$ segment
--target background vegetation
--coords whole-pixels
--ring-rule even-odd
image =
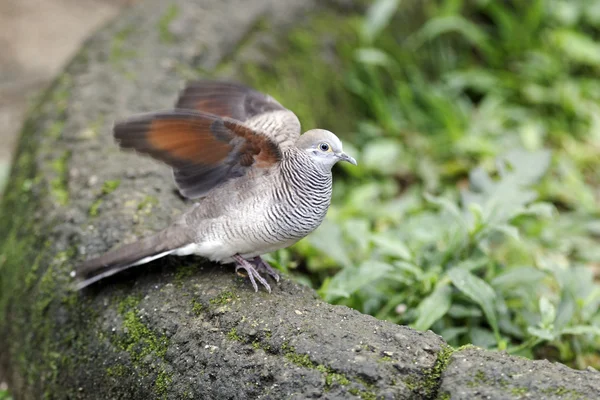
[[[600,52],[600,1],[548,0],[512,1],[458,0],[418,1],[378,0],[371,3],[368,13],[351,26],[353,45],[341,45],[346,61],[343,70],[344,89],[353,100],[354,133],[345,137],[346,150],[357,157],[360,168],[346,167],[336,181],[333,204],[323,227],[293,248],[273,254],[272,261],[313,287],[328,301],[347,305],[374,316],[423,330],[432,329],[454,346],[468,343],[530,357],[557,360],[575,367],[600,366]]]

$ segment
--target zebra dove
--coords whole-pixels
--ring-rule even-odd
[[[190,199],[202,198],[167,228],[154,235],[110,251],[79,266],[76,271],[79,289],[126,269],[168,255],[198,255],[216,262],[236,264],[236,271],[244,269],[254,288],[258,292],[257,280],[270,292],[270,285],[259,272],[264,272],[279,282],[279,275],[260,255],[292,245],[316,229],[322,222],[330,204],[332,189],[332,166],[341,160],[356,165],[356,160],[343,152],[341,141],[331,132],[318,128],[302,134],[298,117],[271,97],[239,84],[215,81],[200,81],[189,84],[181,93],[174,110],[139,115],[114,125],[114,136],[120,147],[146,154],[172,167],[176,184],[181,194]]]

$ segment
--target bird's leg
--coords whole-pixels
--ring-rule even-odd
[[[240,269],[244,269],[247,273],[250,280],[256,292],[258,291],[258,287],[256,283],[255,279],[259,281],[267,290],[271,294],[271,289],[269,285],[265,279],[259,274],[251,263],[243,258],[238,254],[237,254],[232,257],[236,263],[236,273]]]
[[[256,256],[253,260],[253,264],[256,266],[258,271],[263,271],[263,270],[277,282],[279,282],[280,277],[276,270],[272,267],[270,265],[267,261],[263,260],[260,256]]]

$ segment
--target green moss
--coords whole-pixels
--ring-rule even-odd
[[[306,368],[312,369],[316,368],[316,364],[311,361],[308,355],[302,355],[290,352],[285,354],[285,358],[292,363],[301,367]]]
[[[105,117],[104,115],[100,115],[95,118],[95,119],[89,126],[89,127],[81,136],[82,138],[89,139],[93,138],[97,136],[99,131],[103,125],[105,121]]]
[[[296,353],[295,348],[286,343],[282,344],[282,350],[286,359],[292,363],[300,367],[310,369],[314,369],[324,374],[325,378],[326,388],[327,391],[333,385],[337,384],[345,386],[351,384],[351,380],[346,376],[340,373],[336,372],[331,368],[321,364],[317,364],[311,360],[309,356],[305,354],[300,354]],[[366,388],[371,388],[372,386],[358,378],[354,379],[355,383],[360,384]],[[367,391],[361,391],[361,393],[370,393]]]
[[[442,393],[443,394],[438,395],[437,399],[440,400],[451,400],[451,396],[450,393],[446,392]]]
[[[403,382],[408,389],[424,397],[429,398],[434,397],[441,383],[441,377],[448,365],[452,355],[455,351],[451,346],[445,345],[437,354],[437,358],[435,364],[430,368],[424,370],[422,376],[409,376],[403,379]]]
[[[233,299],[237,297],[233,291],[224,291],[218,296],[214,298],[209,301],[211,305],[216,306],[226,305],[226,304],[230,303]]]
[[[368,391],[360,390],[356,388],[352,388],[348,391],[353,395],[359,397],[364,400],[373,400],[377,399],[377,397],[375,393]]]
[[[362,391],[358,393],[362,400],[375,400],[377,399],[377,395],[375,393],[367,391]]]
[[[349,385],[350,381],[343,375],[338,373],[328,372],[326,376],[326,386],[330,386],[336,383],[342,385]]]
[[[127,38],[135,31],[135,27],[131,26],[127,26],[116,33],[111,42],[110,50],[108,59],[115,69],[123,74],[127,79],[134,79],[134,72],[127,69],[125,62],[130,59],[134,58],[137,54],[136,50],[127,48]]]
[[[154,385],[155,392],[159,395],[164,396],[167,394],[172,383],[172,375],[168,373],[164,370],[161,370],[157,375]]]
[[[133,32],[135,28],[132,26],[127,26],[116,33],[112,39],[109,57],[109,61],[114,64],[117,65],[125,59],[131,58],[135,55],[135,51],[126,49],[125,46],[127,39]]]
[[[174,41],[174,37],[170,31],[169,26],[174,19],[179,15],[180,11],[178,6],[172,3],[160,19],[158,23],[158,27],[160,40],[164,43],[169,43]]]
[[[128,369],[123,365],[119,364],[114,366],[106,368],[106,374],[111,377],[122,377],[128,374]]]
[[[65,124],[64,120],[57,120],[52,123],[48,129],[47,134],[48,138],[58,139],[62,135],[64,128]]]
[[[127,311],[132,309],[136,307],[142,299],[138,296],[134,295],[130,295],[124,298],[125,299],[120,300],[117,306],[117,310],[119,314],[124,315]]]
[[[409,390],[414,392],[418,390],[420,386],[420,382],[413,376],[408,376],[402,380],[404,384]]]
[[[47,92],[49,95],[49,103],[53,106],[56,113],[56,116],[54,124],[63,119],[68,106],[68,102],[72,86],[72,78],[67,74],[62,74],[55,82],[53,87]],[[39,105],[45,103],[45,98],[41,97]],[[35,112],[29,114],[35,116]]]
[[[25,288],[27,289],[31,289],[34,283],[39,279],[38,270],[40,265],[42,253],[40,252],[39,252],[30,269],[26,276],[25,281]]]
[[[115,179],[117,180],[111,180],[105,181],[102,187],[102,194],[106,195],[111,193],[115,191],[120,185],[121,184],[121,180],[119,179]]]
[[[437,359],[436,362],[432,368],[425,371],[425,379],[424,386],[427,393],[431,394],[436,392],[441,382],[441,377],[448,365],[454,350],[451,346],[445,345],[437,355]]]
[[[160,358],[164,357],[168,348],[168,341],[167,337],[163,335],[159,336],[155,334],[145,325],[141,321],[139,316],[135,310],[130,310],[124,316],[123,326],[126,331],[125,337],[120,341],[120,348],[129,353],[133,361],[139,361],[149,354],[154,354]]]
[[[89,211],[89,215],[92,217],[96,217],[98,214],[98,209],[100,205],[101,205],[103,200],[102,198],[98,198],[90,207]]]
[[[77,360],[78,352],[71,357],[61,356],[60,346],[67,341],[74,348],[81,348],[80,341],[74,339],[70,329],[55,329],[54,321],[51,317],[58,307],[66,308],[69,313],[81,304],[70,301],[71,294],[65,288],[71,266],[67,262],[71,251],[56,252],[56,245],[47,239],[54,222],[45,218],[42,224],[35,214],[53,215],[56,204],[66,204],[68,200],[67,184],[69,152],[55,153],[56,143],[63,131],[65,114],[68,107],[71,80],[65,75],[55,81],[28,113],[29,117],[24,123],[9,182],[0,204],[0,296],[0,341],[8,344],[3,348],[5,360],[9,360],[14,373],[19,376],[27,387],[31,397],[52,396],[61,374],[69,374]],[[49,196],[57,200],[54,204],[41,201]],[[42,175],[38,170],[38,165],[44,170]],[[46,180],[46,175],[54,179]]]
[[[315,366],[317,370],[325,374],[326,384],[327,388],[335,384],[345,385],[349,385],[350,381],[345,375],[338,373],[334,372],[332,369],[321,364]]]
[[[227,335],[228,339],[236,341],[243,342],[243,340],[237,333],[237,329],[234,327],[229,331]]]
[[[470,387],[477,387],[483,385],[489,385],[494,384],[492,380],[488,378],[483,370],[478,370],[473,377],[473,380],[470,381],[466,384]]]
[[[192,305],[192,312],[197,316],[201,315],[202,311],[203,313],[203,307],[202,303],[201,303],[195,299],[194,299],[191,301]]]
[[[511,393],[511,394],[515,396],[521,396],[527,394],[528,390],[526,388],[520,387],[515,387],[510,389]]]
[[[182,285],[184,281],[193,276],[195,272],[197,272],[198,268],[195,264],[191,264],[189,265],[182,265],[177,267],[175,274],[174,283],[178,286]]]
[[[138,296],[131,295],[120,301],[117,307],[118,312],[123,316],[123,326],[124,334],[119,338],[115,338],[114,341],[118,348],[127,352],[130,356],[134,364],[139,362],[148,355],[152,354],[160,359],[164,359],[169,343],[168,338],[164,335],[158,335],[153,332],[141,321],[136,308],[140,301]]]
[[[139,315],[137,308],[141,300],[139,296],[134,295],[130,295],[120,301],[117,305],[117,310],[123,318],[123,334],[109,337],[110,341],[119,349],[128,353],[131,361],[135,369],[140,375],[144,376],[157,371],[154,381],[154,389],[157,394],[164,397],[168,393],[172,380],[172,374],[167,371],[164,366],[165,356],[169,346],[169,339],[164,335],[160,335],[154,332],[144,324]],[[114,366],[112,370],[107,369],[107,375],[111,376],[117,373],[131,373],[133,369],[125,367],[116,370]]]
[[[149,195],[146,195],[138,205],[137,209],[138,211],[143,213],[148,214],[152,211],[153,206],[157,205],[159,202],[157,198],[153,196]]]
[[[68,204],[69,200],[68,183],[68,165],[71,155],[71,151],[65,151],[62,155],[54,160],[51,164],[51,166],[55,176],[50,182],[50,192],[59,204],[64,205]]]
[[[574,389],[570,389],[563,386],[541,390],[541,393],[554,396],[559,396],[563,398],[571,400],[585,399],[589,398],[586,395]]]
[[[391,362],[394,360],[390,357],[388,356],[384,356],[382,357],[377,361],[384,362]]]
[[[96,199],[92,205],[89,210],[89,214],[92,218],[98,215],[98,210],[103,201],[104,197],[105,196],[113,192],[120,186],[121,180],[109,180],[104,183],[101,192],[100,196]]]

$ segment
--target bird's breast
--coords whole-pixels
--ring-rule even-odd
[[[227,260],[234,254],[240,254],[246,257],[268,253],[291,245],[315,230],[323,221],[330,203],[332,184],[330,176],[303,176],[299,174],[287,175],[282,170],[261,177],[254,185],[240,186],[229,192],[229,196],[221,195],[218,203],[212,204],[216,211],[210,217],[203,220],[199,229],[198,240],[211,244],[202,248],[206,250],[206,254],[199,254],[217,261]]]

